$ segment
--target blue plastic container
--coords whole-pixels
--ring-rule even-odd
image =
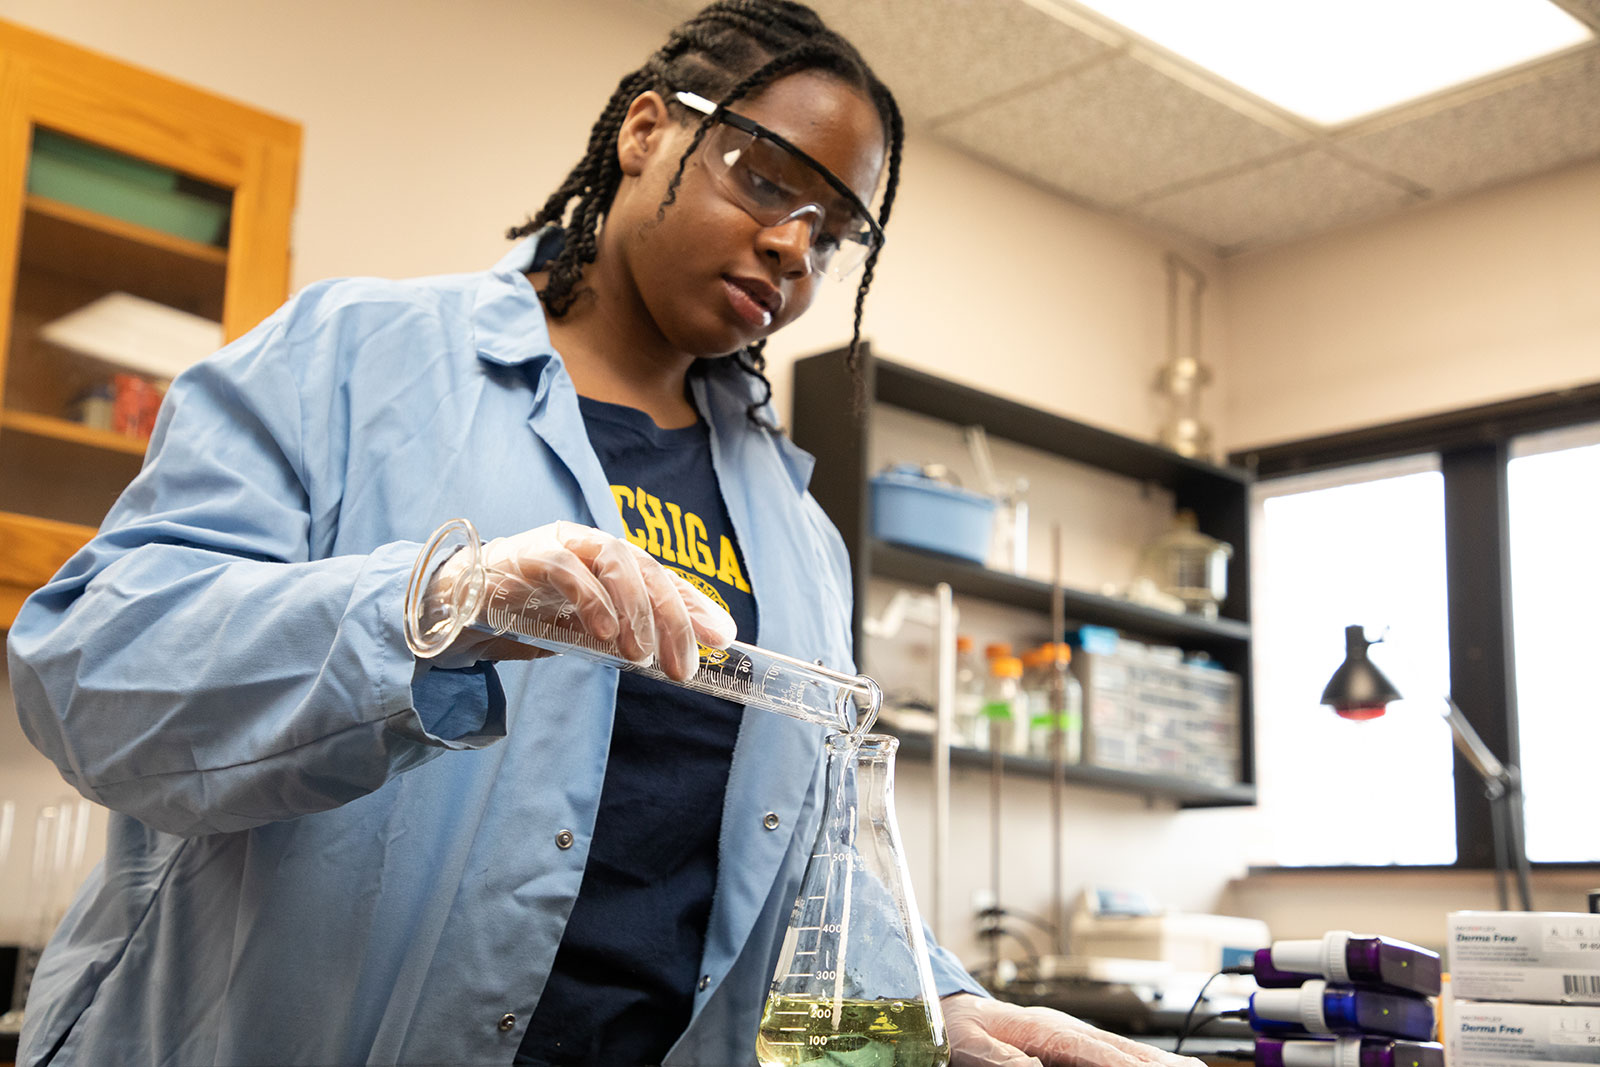
[[[915,466],[901,464],[871,478],[871,509],[873,533],[878,539],[918,549],[945,554],[983,565],[988,558],[997,503],[994,499],[929,477]]]

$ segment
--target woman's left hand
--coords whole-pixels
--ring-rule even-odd
[[[941,1005],[952,1053],[951,1067],[1188,1067],[1202,1067],[1201,1061],[1168,1053],[1147,1045],[1096,1028],[1061,1012],[1043,1007],[1023,1007],[970,994],[956,994],[942,998]]]

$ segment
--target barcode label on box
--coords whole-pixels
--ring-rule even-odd
[[[1563,974],[1562,978],[1563,992],[1567,997],[1600,997],[1600,974]]]

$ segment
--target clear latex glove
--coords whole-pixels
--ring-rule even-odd
[[[602,640],[615,640],[624,657],[641,663],[657,655],[663,672],[681,682],[694,676],[699,664],[698,644],[723,649],[736,637],[736,626],[729,613],[637,546],[592,527],[566,521],[558,521],[516,535],[494,539],[483,546],[481,559],[486,569],[515,576],[533,588],[571,603],[576,621],[587,633]],[[443,667],[465,666],[480,660],[536,658],[551,654],[534,646],[468,629],[432,662]],[[439,567],[425,594],[425,603],[445,603],[466,562],[457,554]]]
[[[950,1067],[1156,1067],[1204,1067],[1198,1059],[1174,1055],[1099,1029],[1056,1010],[1043,1007],[1023,1007],[970,994],[956,994],[942,998],[941,1006],[952,1053]]]

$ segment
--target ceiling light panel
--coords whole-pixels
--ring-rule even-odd
[[[1336,125],[1594,40],[1594,32],[1549,0],[1215,0],[1077,0],[1081,4],[1155,44],[1288,111],[1325,126]]]

